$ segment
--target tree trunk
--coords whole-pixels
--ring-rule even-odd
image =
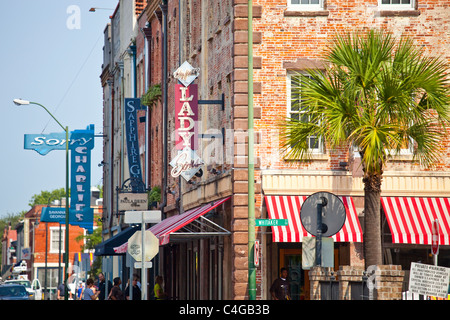
[[[382,252],[381,241],[382,243],[381,230],[380,208],[381,200],[381,185],[382,173],[377,173],[375,174],[366,174],[363,180],[364,184],[364,235],[363,241],[364,245],[365,267],[373,265],[382,265]]]

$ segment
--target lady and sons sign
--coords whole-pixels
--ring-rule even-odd
[[[196,131],[197,131],[196,124],[198,120],[198,89],[197,84],[190,84],[199,76],[199,69],[191,66],[188,62],[184,62],[174,73],[174,77],[178,79],[182,84],[175,84],[175,147],[178,153],[169,164],[173,167],[170,174],[174,177],[182,176],[188,182],[200,169],[203,164],[203,162],[194,151],[198,149],[197,142],[198,141]]]

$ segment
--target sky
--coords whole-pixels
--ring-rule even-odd
[[[44,109],[36,105],[15,106],[13,99],[18,98],[40,103],[46,107],[63,126],[68,126],[69,130],[84,129],[91,124],[95,124],[95,135],[101,135],[103,130],[102,90],[100,78],[103,55],[103,31],[119,0],[15,0],[13,1],[0,1],[0,139],[1,146],[0,167],[0,218],[8,214],[15,214],[31,208],[28,204],[34,194],[65,187],[65,151],[54,150],[43,157],[35,151],[24,149],[24,134],[45,134],[64,131]],[[102,169],[98,165],[102,160],[102,138],[97,136],[92,154],[91,177],[91,186],[102,185]],[[88,12],[91,7],[100,8],[93,12]]]

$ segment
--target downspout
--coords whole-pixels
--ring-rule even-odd
[[[178,0],[178,40],[179,44],[178,63],[179,67],[181,65],[182,57],[182,40],[181,19],[181,0]],[[179,214],[182,214],[184,211],[183,206],[182,189],[181,174],[178,178],[178,197],[176,200],[176,204],[178,205],[179,209]]]
[[[133,74],[133,92],[134,98],[137,98],[137,81],[136,62],[136,45],[130,45],[129,50],[130,48],[129,54],[133,56],[133,64],[132,68]]]
[[[114,178],[114,138],[113,134],[114,130],[113,131],[114,121],[114,101],[115,97],[114,84],[114,80],[108,80],[108,84],[110,89],[110,121],[108,130],[109,144],[110,148],[109,149],[110,152],[109,157],[109,177],[108,181],[109,185],[109,204],[110,212],[108,217],[109,225],[109,232],[111,232],[112,224],[113,220],[114,206],[114,188],[113,184]]]
[[[252,20],[253,16],[252,9],[253,5],[252,0],[248,0],[248,289],[249,300],[256,300],[256,269],[254,263],[255,228],[255,202],[254,179],[254,134],[253,103],[253,29]]]
[[[151,183],[151,161],[150,140],[149,136],[151,125],[151,107],[147,106],[146,110],[145,141],[145,184],[146,188],[149,188]],[[145,92],[147,92],[150,86],[151,80],[151,68],[150,64],[151,54],[151,46],[150,42],[151,36],[151,28],[148,24],[144,29],[141,29],[145,39],[144,46],[145,66],[147,70],[145,78]]]
[[[162,57],[163,61],[162,66],[163,97],[163,179],[162,196],[163,198],[160,207],[162,214],[162,218],[165,218],[164,208],[166,207],[167,203],[167,183],[168,153],[168,134],[167,136],[168,122],[168,81],[167,72],[168,68],[167,55],[167,0],[163,0],[160,6],[162,13],[162,32],[163,38]]]

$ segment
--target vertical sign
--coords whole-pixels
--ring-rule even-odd
[[[77,225],[86,229],[91,233],[93,230],[93,210],[90,206],[91,159],[91,151],[94,147],[94,126],[90,125],[86,130],[76,130],[72,132],[70,140],[71,158],[71,198],[69,216],[70,224]]]
[[[128,159],[130,178],[136,181],[142,181],[142,174],[140,161],[139,148],[138,134],[137,125],[137,115],[136,111],[140,108],[140,98],[125,98],[125,115],[126,135],[127,149]],[[132,183],[132,192],[144,192],[143,188],[143,184],[139,183]]]
[[[179,80],[182,84],[175,84],[175,147],[179,152],[172,160],[170,164],[173,168],[171,172],[172,177],[177,177],[181,175],[188,182],[200,169],[203,163],[194,150],[198,150],[198,140],[196,137],[196,123],[198,120],[198,86],[192,83],[199,75],[199,68],[193,68],[186,60],[173,74],[175,78]]]
[[[197,139],[195,139],[196,122],[198,121],[198,89],[197,84],[192,84],[187,87],[176,83],[175,88],[175,129],[176,131],[175,136],[176,150],[182,150],[188,147],[193,150],[197,150]]]

